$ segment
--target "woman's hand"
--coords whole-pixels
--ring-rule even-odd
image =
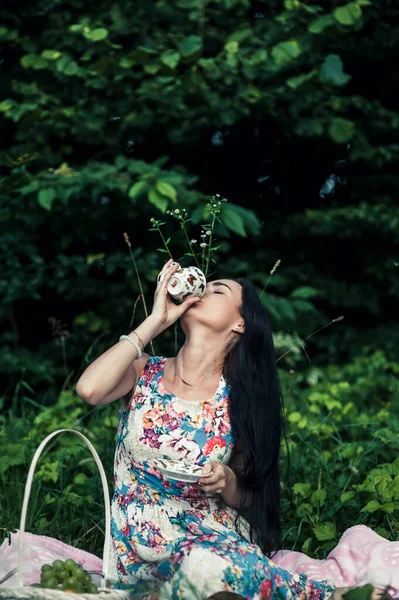
[[[202,475],[205,475],[211,472],[214,474],[208,477],[200,478],[198,482],[202,489],[206,492],[222,493],[229,484],[233,471],[226,465],[220,462],[214,461],[208,461],[203,468]]]
[[[180,318],[187,309],[193,304],[199,301],[200,297],[189,297],[179,305],[175,305],[167,291],[167,287],[170,279],[180,268],[179,264],[170,259],[164,266],[158,277],[151,317],[156,323],[159,334]]]

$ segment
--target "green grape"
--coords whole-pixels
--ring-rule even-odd
[[[49,564],[43,564],[41,568],[41,572],[43,573],[43,572],[48,570],[52,570],[54,568]]]
[[[63,581],[70,577],[70,574],[68,570],[64,569],[57,572],[58,576],[58,578],[62,580]]]
[[[48,578],[44,583],[44,587],[48,588],[53,589],[57,588],[58,584],[58,580],[54,578]]]
[[[86,577],[86,572],[81,568],[76,568],[74,572],[74,576],[81,581]]]
[[[52,564],[53,569],[58,570],[62,568],[63,568],[63,561],[56,559]]]
[[[79,582],[77,582],[74,587],[75,592],[79,594],[83,593],[85,590],[84,586]]]
[[[77,583],[77,581],[75,577],[70,577],[64,581],[62,585],[63,590],[67,589],[71,589],[75,587]]]
[[[89,593],[99,593],[97,586],[93,583],[91,583],[88,588]]]
[[[57,577],[56,572],[55,570],[51,568],[52,569],[46,569],[45,571],[41,572],[41,581],[47,580],[47,579],[51,578],[55,578]]]
[[[64,563],[64,565],[65,569],[70,570],[74,569],[79,566],[78,565],[73,559],[66,559]]]
[[[88,585],[91,583],[91,577],[86,572],[83,577],[80,578],[83,584]]]

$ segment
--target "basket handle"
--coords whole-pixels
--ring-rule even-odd
[[[46,445],[52,438],[61,433],[70,432],[75,434],[84,440],[92,454],[100,473],[104,495],[105,513],[105,539],[103,553],[103,568],[100,589],[101,591],[106,589],[106,578],[109,566],[109,552],[108,552],[110,541],[110,508],[109,491],[105,472],[98,454],[91,442],[81,433],[73,429],[61,429],[53,432],[46,437],[40,444],[35,453],[30,466],[24,492],[24,496],[20,524],[20,530],[18,559],[17,586],[23,586],[22,561],[24,537],[27,511],[31,490],[33,477],[38,460],[42,451]]]

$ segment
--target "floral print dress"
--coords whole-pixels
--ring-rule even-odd
[[[131,590],[132,597],[147,600],[189,600],[206,599],[219,591],[233,592],[247,599],[272,599],[325,600],[330,598],[335,588],[331,580],[315,581],[308,579],[306,575],[292,573],[276,565],[262,553],[259,547],[240,536],[234,526],[236,510],[223,503],[221,509],[216,494],[207,493],[196,483],[187,483],[165,479],[151,464],[151,459],[172,459],[203,466],[208,459],[228,463],[234,445],[228,413],[228,399],[229,387],[222,375],[214,398],[201,401],[181,399],[164,388],[163,373],[166,357],[150,356],[137,384],[128,408],[120,408],[115,452],[114,473],[115,490],[111,504],[111,546],[109,550],[110,565],[109,576],[113,588]],[[241,518],[241,530],[246,522]]]

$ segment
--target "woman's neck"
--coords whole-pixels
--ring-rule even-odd
[[[195,382],[212,374],[216,377],[221,375],[223,367],[224,357],[221,346],[209,341],[195,344],[186,340],[185,344],[180,349],[174,361],[174,368],[180,375],[179,380],[183,377],[186,382]]]

